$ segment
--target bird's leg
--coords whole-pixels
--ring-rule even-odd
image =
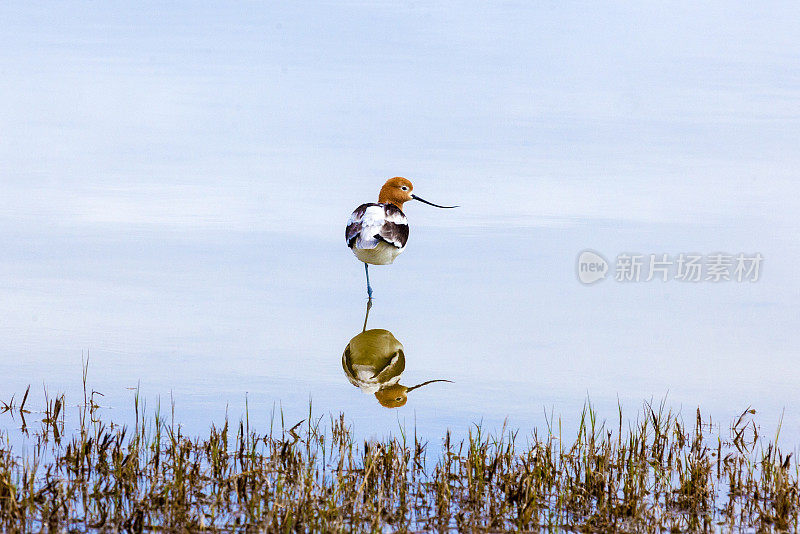
[[[367,286],[368,297],[371,301],[372,295],[372,289],[369,282],[368,265],[369,264],[365,263],[365,267]]]

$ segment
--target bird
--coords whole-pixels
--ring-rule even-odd
[[[373,292],[369,280],[369,265],[387,265],[392,263],[405,248],[409,234],[408,220],[402,210],[404,202],[415,200],[435,207],[449,209],[459,207],[437,205],[414,194],[411,181],[403,177],[394,177],[387,180],[380,190],[377,203],[366,203],[359,206],[353,211],[346,225],[345,236],[347,245],[359,260],[365,264],[368,299],[371,300]]]

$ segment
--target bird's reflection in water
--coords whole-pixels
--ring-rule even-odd
[[[396,408],[406,404],[408,392],[434,382],[451,382],[447,380],[432,380],[410,387],[400,384],[401,375],[405,368],[405,356],[402,344],[386,329],[366,329],[369,312],[372,305],[371,298],[368,303],[362,332],[352,338],[345,348],[342,358],[343,369],[349,381],[366,393],[374,394],[381,405],[388,408]]]

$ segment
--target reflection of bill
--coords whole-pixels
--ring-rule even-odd
[[[579,254],[577,262],[577,275],[580,282],[588,285],[604,279],[608,271],[609,266],[607,261],[599,253],[589,250],[585,250]]]
[[[402,344],[388,330],[380,329],[365,330],[350,340],[344,351],[342,358],[342,367],[349,381],[366,393],[374,394],[381,405],[390,408],[403,406],[407,400],[407,393],[422,386],[435,382],[450,382],[446,380],[430,380],[412,387],[404,386],[398,383],[405,368],[405,356]],[[371,306],[371,300],[367,307],[367,315]],[[366,328],[366,318],[364,326]]]

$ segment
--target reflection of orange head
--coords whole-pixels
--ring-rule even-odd
[[[430,380],[414,386],[409,387],[398,384],[385,387],[376,392],[375,395],[381,405],[388,408],[393,408],[400,407],[406,404],[407,400],[407,393],[413,390],[435,382],[452,382],[448,380],[438,379],[436,380]]]
[[[411,193],[413,190],[413,185],[408,179],[400,177],[395,177],[387,180],[380,190],[378,201],[380,203],[391,203],[402,210],[403,203],[414,199]]]
[[[395,384],[381,389],[375,393],[375,396],[381,405],[388,408],[395,408],[400,407],[406,404],[407,398],[406,392],[408,388],[399,384]]]

